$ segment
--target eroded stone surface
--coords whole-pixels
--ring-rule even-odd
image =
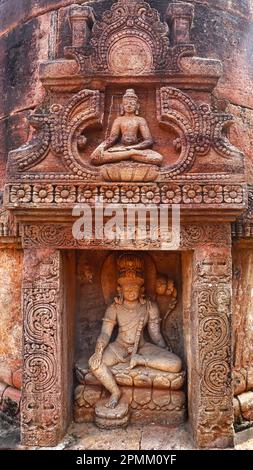
[[[57,447],[52,449],[59,450],[168,450],[195,450],[189,432],[185,426],[172,427],[160,426],[155,425],[146,427],[132,425],[125,429],[120,429],[107,431],[98,429],[94,424],[75,424],[70,428],[66,437]],[[4,448],[26,450],[25,446],[20,446],[19,441],[19,430],[17,427],[13,428],[7,423],[1,420],[0,425],[0,431],[1,441],[0,448]],[[239,434],[237,439],[238,443],[234,450],[253,450],[253,443],[252,434],[249,429],[239,440]]]
[[[28,183],[19,182],[11,188],[9,202],[13,211],[24,207],[43,208],[48,215],[54,203],[62,210],[63,205],[95,200],[97,186],[74,186],[73,179],[94,183],[99,174],[94,170],[83,171],[83,164],[103,139],[118,112],[117,105],[129,84],[125,78],[121,81],[119,73],[137,80],[139,73],[161,71],[164,65],[161,59],[165,50],[165,65],[174,74],[181,68],[175,52],[170,56],[168,41],[177,45],[187,40],[187,55],[194,55],[193,41],[201,58],[183,60],[181,82],[173,81],[160,90],[157,99],[152,91],[157,85],[155,75],[146,82],[144,91],[140,80],[138,84],[144,116],[149,116],[156,143],[162,156],[166,147],[168,153],[166,165],[177,165],[170,172],[159,175],[166,185],[130,189],[125,185],[103,185],[98,189],[108,202],[134,202],[177,203],[203,211],[215,221],[217,217],[207,208],[214,205],[220,218],[238,214],[242,211],[246,200],[245,188],[240,184],[243,177],[242,155],[228,141],[246,152],[247,181],[252,183],[252,95],[248,92],[252,87],[251,46],[251,9],[248,2],[224,1],[221,9],[219,1],[196,1],[194,25],[191,32],[192,8],[188,6],[187,26],[182,17],[176,24],[166,16],[167,0],[148,2],[163,15],[161,24],[153,10],[154,28],[142,19],[148,31],[151,26],[153,42],[159,46],[158,34],[162,34],[163,50],[143,43],[137,36],[126,43],[125,38],[110,49],[108,56],[101,53],[109,49],[104,37],[109,38],[107,20],[102,18],[103,11],[111,7],[112,1],[90,1],[100,22],[94,34],[102,59],[91,64],[92,72],[109,71],[117,76],[110,88],[119,86],[116,99],[112,90],[105,94],[105,109],[102,105],[102,92],[106,87],[95,74],[91,91],[77,92],[90,86],[78,75],[78,71],[85,72],[85,60],[79,51],[67,50],[64,60],[64,47],[86,45],[94,18],[75,31],[69,27],[69,1],[45,0],[40,2],[31,1],[27,9],[22,1],[12,9],[14,3],[2,1],[0,7],[1,27],[0,54],[1,69],[6,69],[7,73],[1,74],[2,98],[0,171],[1,188],[5,179],[7,152],[28,141],[31,148],[19,150],[22,156],[20,178],[28,178]],[[231,433],[232,401],[229,364],[231,349],[230,304],[231,280],[226,271],[231,239],[224,222],[224,231],[214,229],[212,236],[203,232],[205,225],[202,221],[199,225],[190,227],[190,234],[183,230],[183,249],[195,249],[194,278],[196,309],[184,300],[180,307],[187,319],[174,315],[169,330],[174,331],[173,342],[188,364],[193,385],[189,392],[189,412],[200,445],[227,445]],[[235,260],[234,278],[235,282],[235,392],[242,405],[243,419],[251,419],[252,360],[251,341],[252,326],[250,293],[252,277],[250,266],[252,247],[245,251],[247,259]],[[19,274],[15,267],[8,264],[13,255],[1,255],[2,267],[0,286],[1,327],[0,340],[0,381],[19,388],[21,384],[20,369],[21,334],[19,319]],[[77,248],[65,226],[39,225],[38,220],[24,229],[26,247]],[[89,343],[84,346],[86,356],[94,347],[94,328],[98,329],[104,306],[101,289],[92,285],[94,302],[89,296],[92,321],[82,325],[88,325]],[[147,177],[128,170],[121,171],[108,168],[101,177],[127,183],[146,179],[143,183],[156,179],[156,171]],[[141,420],[140,406],[155,406],[150,400],[150,390],[126,394],[137,399],[134,404]],[[75,112],[78,103],[80,114],[71,115],[78,132],[73,136],[71,151],[66,143],[69,138],[66,114],[61,110]],[[154,435],[158,429],[153,432],[143,431],[143,445],[173,446]],[[220,124],[229,124],[231,119],[227,113],[224,98],[233,102],[228,107],[236,117],[236,124],[226,137]],[[43,109],[38,108],[31,121],[36,130],[43,128],[38,140],[31,140],[32,132],[27,120],[29,110],[40,104]],[[199,339],[190,345],[190,332],[182,339],[182,322],[189,327],[191,318]],[[182,119],[176,119],[187,131],[170,130],[177,106],[184,110]],[[165,389],[158,391],[155,401],[161,409],[161,420],[167,404]],[[32,339],[27,331],[25,339],[29,351],[29,340],[38,351],[41,345],[36,325]],[[44,427],[49,427],[51,416],[45,409],[49,403],[43,402],[40,411]],[[38,61],[50,59],[41,70],[45,86],[50,92],[45,98],[39,75]],[[178,174],[186,178],[185,185],[170,185],[170,174],[176,178]],[[220,59],[224,65],[224,73],[214,93],[216,100],[210,94],[221,72],[220,62],[211,59]],[[213,251],[209,248],[214,242],[222,247],[219,259],[213,260]],[[133,377],[137,387],[150,385],[149,377]],[[77,133],[87,125],[101,126],[87,135]],[[19,392],[3,385],[2,393],[17,398]],[[213,352],[222,355],[212,370],[210,356]],[[84,127],[83,112],[88,103],[92,110]],[[26,380],[31,372],[27,363],[35,357],[26,353]],[[180,434],[181,446],[188,448],[187,438],[183,430]],[[87,403],[93,405],[92,386],[87,392]],[[46,298],[43,309],[55,307],[54,302]],[[122,446],[129,445],[129,434],[122,434]],[[182,404],[180,393],[175,393],[175,406]],[[66,56],[71,53],[80,65],[80,69]],[[16,166],[18,153],[12,152],[12,166]],[[64,181],[65,164],[69,167],[68,182]],[[40,380],[31,375],[40,394]],[[37,293],[29,291],[29,298],[38,301]],[[92,427],[88,429],[92,440],[97,436]],[[208,247],[202,260],[200,245]],[[58,398],[55,392],[52,408],[57,408]],[[226,346],[226,351],[218,349],[221,339]],[[81,279],[89,283],[90,270]],[[172,23],[172,31],[168,32],[165,20]],[[199,370],[191,367],[193,355]],[[227,183],[238,176],[238,185]],[[31,435],[31,442],[38,442],[38,435]],[[189,347],[186,352],[182,346],[184,338]],[[39,174],[44,180],[32,184]],[[206,180],[199,185],[198,173]],[[38,397],[29,396],[32,406]],[[33,282],[31,270],[26,281]],[[220,315],[219,320],[213,310],[213,304]],[[219,286],[210,290],[210,281]],[[171,98],[177,102],[175,108],[171,107]],[[51,212],[51,222],[55,223],[55,213]],[[46,370],[46,377],[51,375],[50,365]],[[71,376],[71,357],[67,366]],[[54,442],[49,434],[46,444]],[[212,100],[218,108],[209,108]],[[28,309],[24,309],[28,327]],[[41,281],[46,288],[43,270]],[[160,114],[156,113],[156,106],[161,107]],[[17,176],[11,167],[10,176]],[[61,79],[69,73],[70,80]],[[80,37],[80,31],[85,31],[84,38]],[[52,150],[48,153],[50,138]],[[28,172],[32,167],[36,175]],[[200,386],[198,374],[203,378]],[[192,111],[185,111],[189,104]],[[109,117],[107,110],[114,110]],[[56,410],[56,422],[60,415]],[[99,28],[106,34],[101,36]],[[37,317],[33,309],[32,318]],[[208,312],[208,319],[202,314]],[[49,346],[45,339],[43,346]]]
[[[13,374],[17,372],[21,366],[21,345],[22,337],[21,314],[21,292],[22,260],[23,256],[21,251],[10,249],[0,249],[0,308],[1,312],[0,323],[0,381],[12,386],[17,386],[17,382],[13,383]]]

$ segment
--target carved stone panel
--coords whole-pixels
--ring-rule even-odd
[[[70,393],[71,381],[69,377],[67,353],[62,354],[63,342],[68,340],[63,299],[63,260],[60,252],[55,250],[39,248],[41,249],[25,251],[24,262],[23,301],[23,319],[24,325],[23,348],[23,383],[21,409],[21,437],[23,445],[55,446],[64,433],[70,417]],[[64,347],[66,352],[69,345],[65,343]]]
[[[108,181],[127,182],[149,182],[156,181],[169,182],[173,179],[186,179],[192,182],[195,178],[224,181],[229,177],[236,181],[237,175],[243,175],[244,169],[242,152],[231,144],[226,133],[233,123],[233,116],[213,108],[209,104],[196,101],[189,95],[174,87],[163,86],[146,95],[142,89],[141,97],[132,89],[121,89],[116,92],[107,90],[105,94],[97,90],[84,89],[61,104],[56,101],[45,101],[30,117],[30,123],[36,130],[32,141],[9,153],[8,170],[9,180],[21,179],[26,180],[86,181],[91,182]],[[125,107],[131,100],[135,108],[130,116],[123,116]],[[107,103],[104,107],[104,97]]]
[[[195,52],[194,45],[190,43],[189,34],[193,17],[193,6],[184,2],[183,6],[177,3],[168,8],[166,18],[170,26],[165,22],[161,21],[158,11],[142,0],[120,0],[114,2],[110,10],[105,11],[100,21],[96,21],[91,8],[86,6],[75,6],[70,15],[72,30],[72,47],[65,47],[65,56],[74,57],[78,64],[81,73],[99,74],[99,73],[123,76],[145,75],[156,72],[176,73],[180,71],[180,59],[184,56],[193,56]],[[85,23],[85,31],[90,30],[90,38],[86,35],[80,40],[80,29]]]
[[[42,246],[49,248],[62,249],[86,249],[95,248],[98,250],[103,250],[107,248],[114,250],[124,250],[130,249],[149,250],[153,249],[164,250],[163,241],[159,236],[156,241],[149,238],[142,240],[122,240],[118,238],[113,239],[104,237],[102,240],[95,237],[90,239],[77,239],[73,237],[72,229],[72,225],[54,224],[31,224],[22,225],[22,232],[23,246],[26,248],[38,248]],[[180,242],[180,250],[189,250],[196,249],[198,245],[207,243],[215,247],[230,246],[231,242],[231,232],[230,227],[226,224],[212,224],[208,225],[194,224],[181,225]]]
[[[232,363],[231,316],[231,252],[230,247],[219,248],[206,245],[198,248],[194,253],[193,262],[193,279],[191,333],[192,350],[191,365],[191,387],[190,414],[196,442],[201,447],[228,447],[233,445],[233,414],[232,399],[233,395],[231,379]]]

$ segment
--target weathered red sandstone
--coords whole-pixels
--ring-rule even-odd
[[[157,423],[175,424],[185,420],[187,410],[193,438],[198,447],[233,447],[234,432],[253,423],[253,319],[252,315],[253,191],[253,168],[252,163],[253,127],[252,2],[245,0],[147,1],[144,6],[151,16],[139,15],[139,0],[119,0],[120,14],[112,1],[30,0],[1,0],[0,6],[0,188],[2,193],[0,219],[0,410],[14,418],[21,416],[21,439],[25,445],[55,446],[64,435],[73,413],[77,422],[94,421],[102,427],[127,425],[129,408],[135,422],[149,422],[154,415]],[[104,395],[104,376],[88,369],[88,360],[99,347],[96,343],[106,309],[119,292],[117,257],[131,248],[141,257],[145,272],[154,273],[143,284],[149,297],[156,300],[162,316],[161,332],[173,351],[182,361],[182,369],[174,376],[140,367],[131,373],[115,371],[116,382],[128,406],[107,412],[100,400]],[[181,243],[177,251],[164,251],[160,239],[134,245],[105,240],[103,245],[95,236],[90,242],[73,239],[71,210],[75,204],[84,202],[92,205],[99,194],[107,204],[182,204]],[[169,295],[156,293],[155,280],[161,273],[174,288]],[[124,120],[124,98],[132,101],[133,111],[128,121]],[[136,142],[135,132],[141,121],[143,131]],[[127,153],[127,138],[135,151]],[[136,281],[135,269],[131,274]]]

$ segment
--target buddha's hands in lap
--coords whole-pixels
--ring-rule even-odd
[[[130,150],[132,150],[128,147],[125,147],[121,146],[123,147],[117,146],[119,147],[112,147],[107,150],[110,153],[124,152]]]

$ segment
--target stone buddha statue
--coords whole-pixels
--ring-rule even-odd
[[[182,369],[182,363],[180,358],[168,350],[160,330],[160,317],[157,303],[149,301],[144,295],[144,264],[142,258],[134,254],[124,254],[119,257],[117,262],[118,272],[118,289],[119,295],[107,309],[103,321],[102,329],[96,344],[95,352],[89,361],[89,366],[93,374],[112,395],[106,405],[109,408],[114,408],[118,405],[121,395],[120,389],[111,370],[112,366],[128,363],[129,371],[137,366],[142,366],[164,372],[179,373]],[[113,330],[118,325],[118,332],[115,342],[110,342]],[[151,342],[145,340],[144,332],[146,328]]]
[[[147,122],[144,118],[139,116],[139,112],[140,106],[138,97],[133,89],[128,89],[123,97],[123,101],[121,109],[121,115],[114,121],[109,138],[98,146],[91,156],[91,163],[96,166],[124,161],[129,161],[160,166],[164,157],[152,149],[154,142]]]

